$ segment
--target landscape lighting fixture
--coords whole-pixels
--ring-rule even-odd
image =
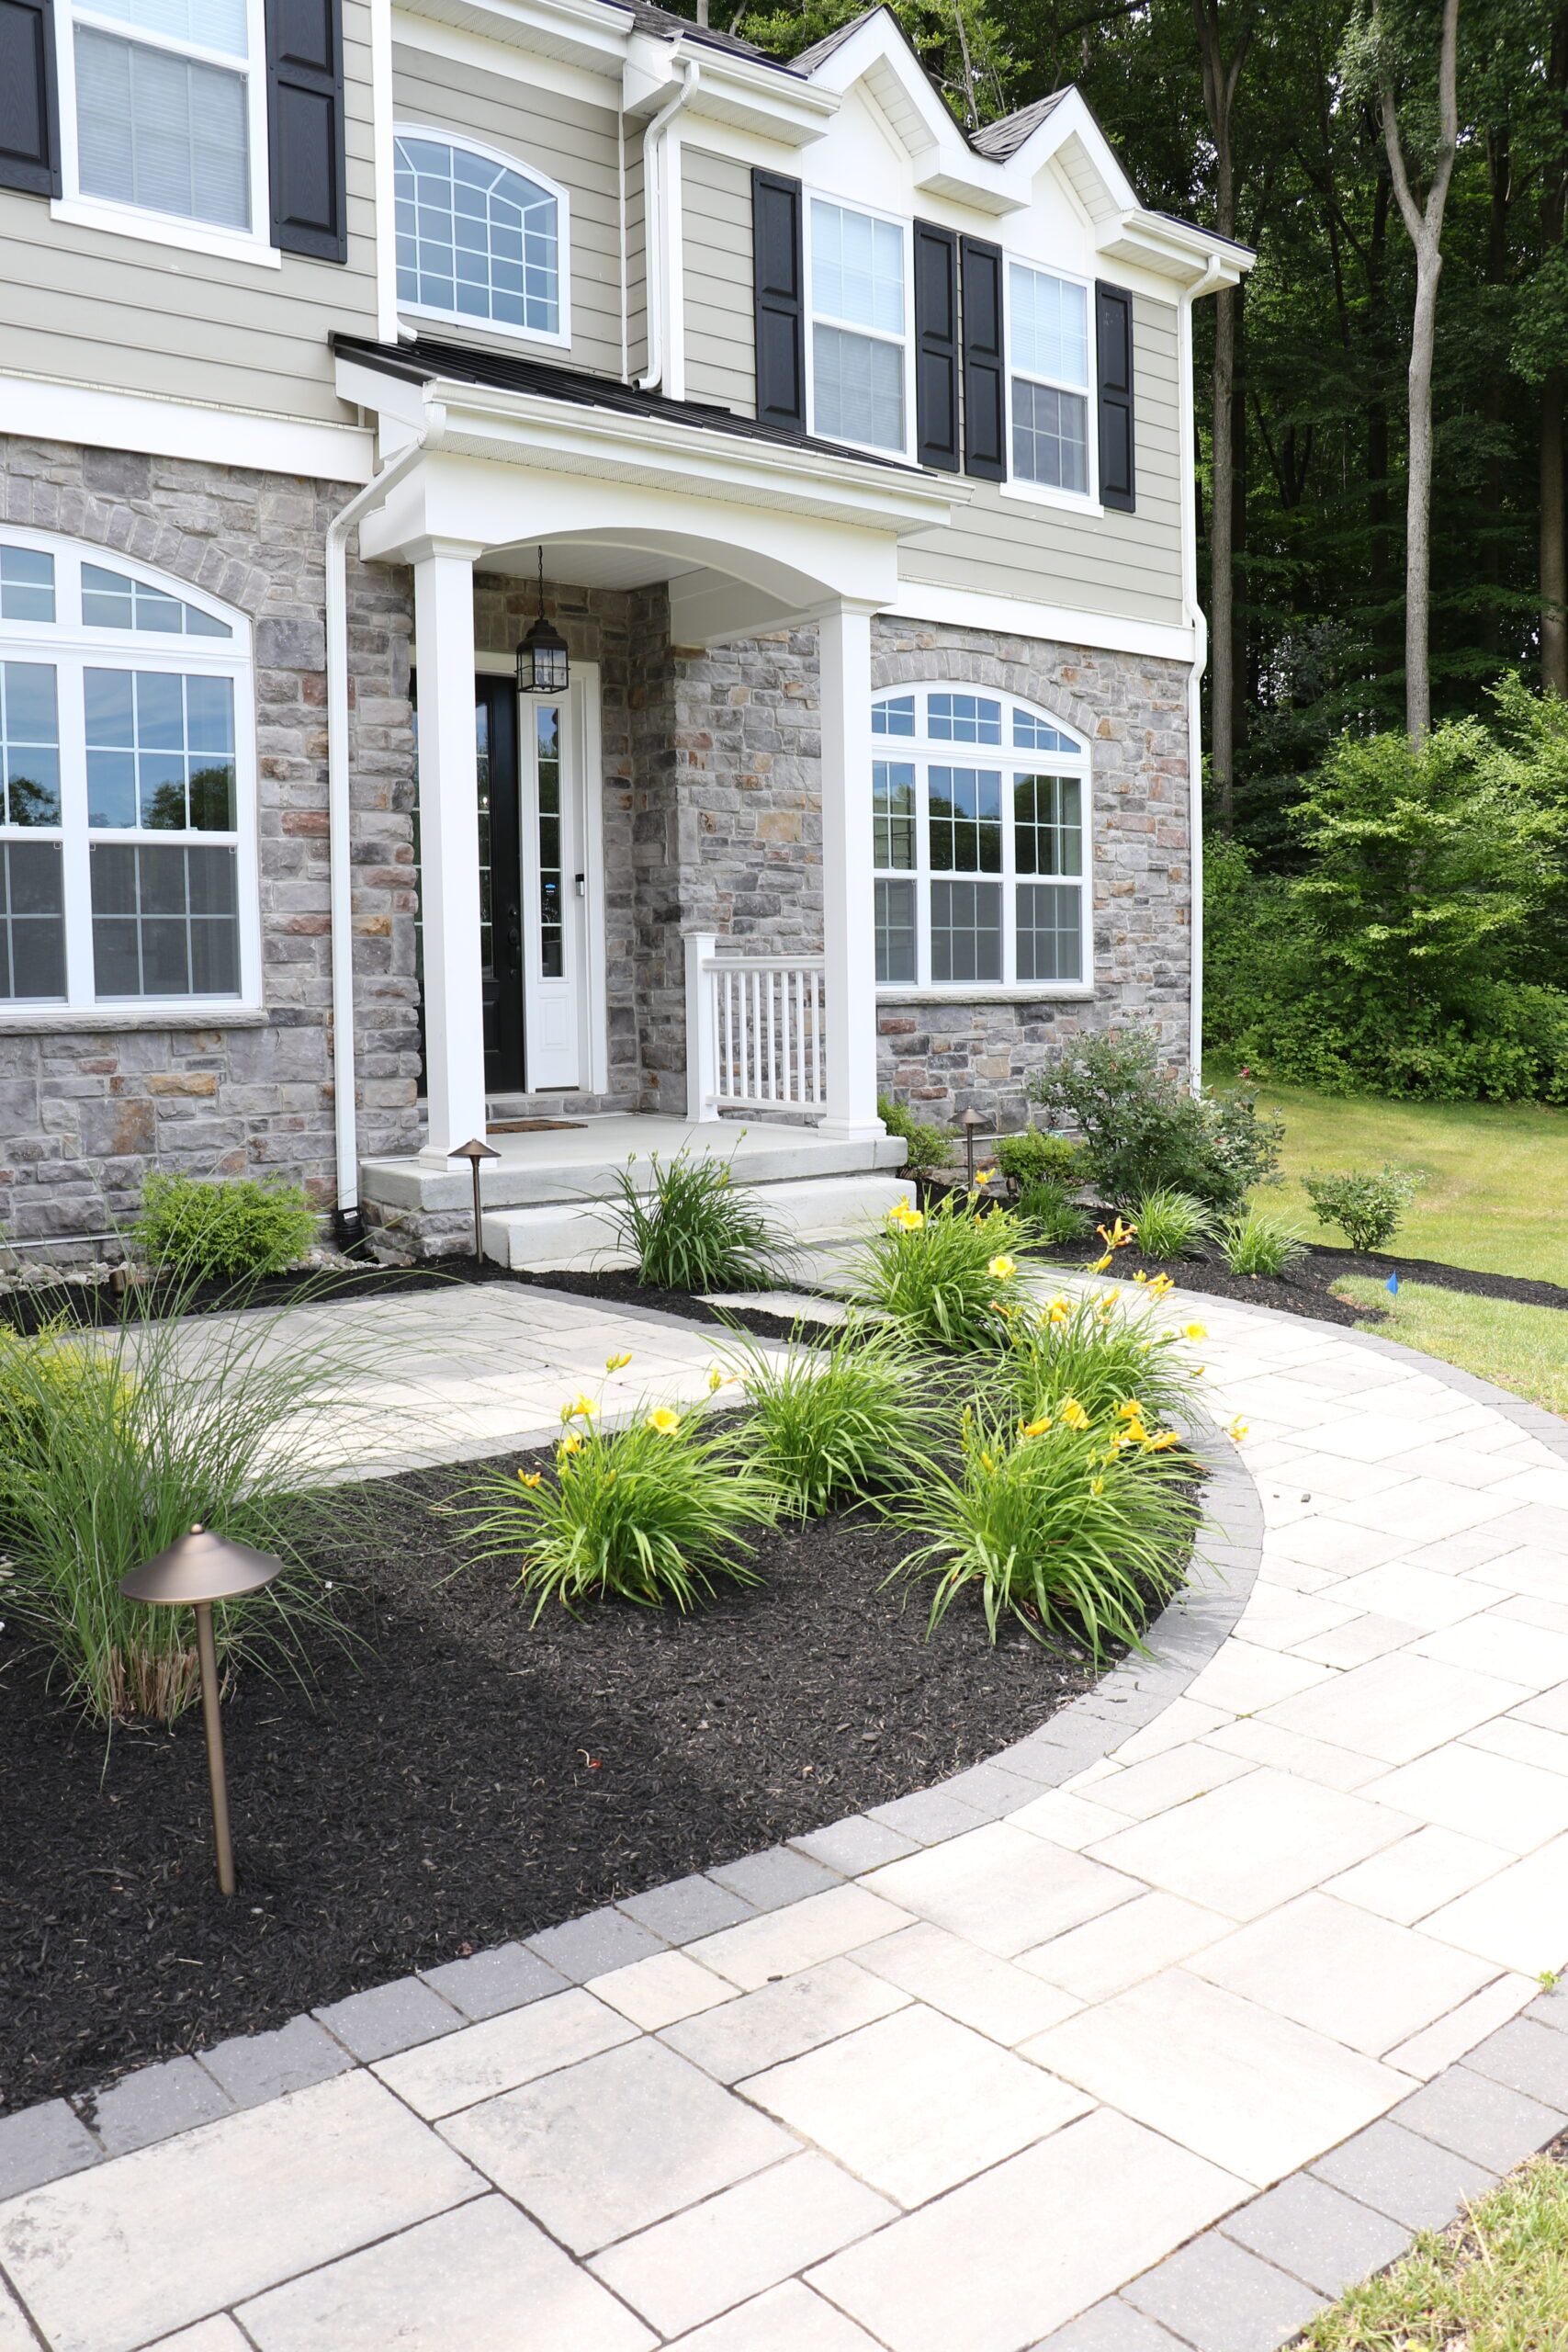
[[[964,1132],[967,1185],[970,1190],[974,1190],[976,1174],[976,1134],[978,1129],[987,1125],[984,1115],[972,1106],[963,1114],[961,1124]]]
[[[220,1680],[212,1619],[213,1603],[261,1590],[284,1571],[283,1561],[223,1537],[197,1522],[171,1546],[133,1568],[121,1579],[120,1590],[126,1597],[152,1605],[193,1607],[195,1616],[218,1880],[221,1895],[231,1898],[235,1884],[220,1707]]]
[[[538,550],[538,616],[516,650],[516,675],[518,690],[524,695],[554,695],[566,692],[570,676],[570,654],[566,639],[546,619],[542,542]]]
[[[476,1265],[481,1262],[483,1255],[480,1192],[480,1165],[483,1160],[500,1158],[500,1153],[479,1138],[470,1138],[463,1147],[455,1148],[447,1157],[460,1157],[468,1160],[471,1166],[473,1192],[473,1238]]]

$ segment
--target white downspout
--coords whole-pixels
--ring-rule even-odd
[[[643,146],[643,194],[648,348],[648,369],[637,380],[637,389],[651,390],[660,387],[665,374],[664,327],[666,258],[666,209],[663,194],[664,134],[676,115],[682,109],[700,81],[700,69],[696,62],[682,57],[678,62],[682,85],[651,119],[645,132]]]
[[[1194,649],[1188,684],[1190,801],[1190,1071],[1194,1090],[1201,1083],[1204,933],[1203,911],[1204,872],[1201,726],[1201,688],[1208,655],[1208,622],[1197,598],[1196,491],[1196,425],[1192,362],[1192,314],[1194,303],[1212,290],[1224,272],[1222,259],[1213,255],[1201,278],[1184,296],[1179,311],[1179,367],[1182,390],[1183,526],[1182,555],[1183,616],[1193,633]]]
[[[329,523],[325,537],[325,607],[328,751],[328,792],[336,1201],[340,1230],[356,1216],[358,1203],[355,1051],[354,1006],[346,552],[348,532],[401,481],[426,449],[438,447],[446,427],[446,410],[434,402],[427,407],[425,426]]]

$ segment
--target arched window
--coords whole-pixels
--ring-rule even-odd
[[[253,723],[249,624],[203,594],[112,552],[42,533],[0,527],[0,1005],[186,1007],[196,1001],[257,1001]]]
[[[564,343],[562,288],[567,268],[568,204],[565,191],[536,172],[525,172],[501,155],[435,132],[411,129],[399,131],[394,141],[398,302],[400,307],[435,317],[508,328],[537,339]]]
[[[921,684],[879,695],[873,704],[873,777],[877,983],[884,989],[1079,988],[1089,977],[1088,750],[1084,738],[1047,713],[1005,696],[938,684]]]

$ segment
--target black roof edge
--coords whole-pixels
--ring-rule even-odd
[[[1195,232],[1213,242],[1256,260],[1258,250],[1241,241],[1229,237],[1199,222],[1153,208],[1140,207],[1149,217]]]

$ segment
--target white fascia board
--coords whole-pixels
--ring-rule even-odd
[[[440,380],[428,389],[446,414],[443,447],[453,453],[662,487],[682,486],[694,497],[781,508],[902,537],[942,526],[970,492],[960,481],[826,455],[822,450],[725,434],[652,417]]]
[[[1195,633],[1191,626],[1147,622],[1076,608],[1061,607],[904,579],[895,600],[884,608],[895,618],[989,631],[1097,650],[1116,651],[1190,664],[1196,650]]]
[[[105,447],[356,484],[367,482],[374,469],[373,435],[361,425],[327,424],[27,377],[0,376],[0,434]]]
[[[1097,238],[1098,250],[1109,258],[1125,262],[1173,281],[1187,291],[1206,279],[1205,291],[1238,284],[1255,265],[1256,255],[1250,250],[1193,226],[1135,209],[1100,229]]]
[[[341,356],[335,361],[335,386],[340,398],[378,417],[382,439],[389,438],[389,425],[415,433],[425,426],[429,406],[426,383],[398,376]],[[406,437],[406,434],[392,434],[391,438]]]
[[[1138,209],[1138,196],[1077,86],[1066,90],[1056,105],[1009,161],[1031,178],[1064,150],[1071,140],[1077,141],[1104,193],[1108,208],[1122,213]]]
[[[604,0],[400,0],[399,16],[422,17],[614,77],[620,74],[631,32],[630,11],[604,6]]]

